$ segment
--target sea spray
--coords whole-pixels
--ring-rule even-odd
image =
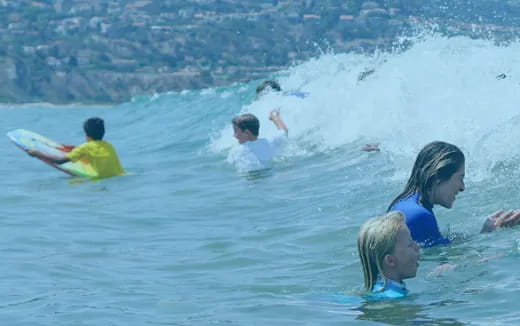
[[[478,180],[484,178],[497,163],[515,158],[520,152],[518,145],[520,133],[515,125],[519,118],[517,106],[520,101],[520,60],[517,55],[520,48],[520,42],[500,47],[489,40],[477,40],[462,36],[450,37],[434,34],[414,38],[409,50],[390,52],[381,52],[371,55],[354,53],[326,54],[278,73],[275,77],[280,83],[283,90],[299,90],[311,94],[303,99],[278,93],[271,93],[242,107],[231,115],[247,112],[255,114],[261,121],[260,136],[271,136],[276,129],[268,119],[269,111],[278,107],[290,131],[290,145],[284,153],[285,157],[294,157],[332,150],[344,146],[360,146],[365,143],[379,143],[382,150],[393,157],[397,169],[408,169],[417,152],[427,143],[434,140],[448,141],[460,146],[466,154],[472,177]],[[224,152],[236,144],[230,124],[226,122],[211,140],[210,149],[216,152]],[[359,81],[360,74],[370,70],[375,71]]]

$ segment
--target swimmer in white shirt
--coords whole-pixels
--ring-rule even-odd
[[[238,141],[241,146],[231,151],[228,157],[228,161],[235,164],[240,172],[249,172],[272,168],[272,160],[278,154],[282,146],[286,141],[288,133],[288,129],[283,121],[281,120],[279,110],[272,110],[269,115],[269,119],[274,123],[278,130],[278,134],[271,139],[259,138],[259,120],[252,114],[243,114],[235,117],[232,121],[234,136]]]

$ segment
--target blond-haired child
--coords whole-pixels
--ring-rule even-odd
[[[358,236],[358,250],[364,274],[364,281],[366,290],[370,292],[369,297],[380,299],[388,299],[401,298],[407,295],[408,291],[404,282],[405,279],[414,278],[418,267],[419,251],[419,247],[415,241],[411,238],[409,230],[404,222],[404,216],[399,211],[394,211],[382,216],[370,219],[361,226]]]

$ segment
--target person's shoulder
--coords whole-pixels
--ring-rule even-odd
[[[251,154],[254,153],[255,147],[256,149],[256,144],[255,146],[256,141],[248,141],[246,142],[232,147],[229,153],[229,156],[234,157],[242,156],[246,156]]]
[[[109,142],[102,140],[91,140],[77,147],[79,152],[91,153],[101,151],[115,152],[114,148],[113,147]]]
[[[250,148],[248,149],[254,148],[261,147],[269,143],[267,139],[265,138],[259,138],[253,141],[249,141],[243,144],[244,148]]]
[[[418,203],[418,194],[415,194],[398,202],[392,207],[391,211],[399,211],[403,213],[407,219],[407,220],[414,217],[427,216],[433,216],[432,212],[427,209],[423,206]]]
[[[397,291],[393,289],[386,289],[379,292],[371,291],[366,297],[367,300],[372,301],[390,300],[401,299],[407,296],[407,291],[405,292]]]
[[[79,152],[89,147],[89,143],[91,142],[86,141],[88,142],[86,142],[74,147],[69,153],[75,152]]]
[[[113,145],[107,141],[103,140],[91,140],[84,144],[86,148],[93,149],[101,149],[99,148],[108,149],[113,149]]]
[[[405,293],[393,290],[394,289],[389,289],[391,290],[387,290],[382,293],[382,297],[379,298],[382,300],[396,300],[405,298],[407,296],[407,292]]]
[[[278,145],[282,144],[286,142],[288,138],[288,132],[284,130],[278,129],[273,135],[268,138],[270,139],[265,139],[263,140],[273,145]]]
[[[368,294],[367,299],[372,300],[379,300],[398,299],[403,298],[409,293],[404,283],[398,283],[388,279],[384,282],[383,280],[379,279],[374,286],[372,291]]]
[[[91,142],[86,142],[84,143],[74,147],[70,152],[65,153],[65,157],[70,158],[68,159],[74,160],[84,155],[89,149],[89,143]]]
[[[113,145],[109,142],[105,140],[98,140],[100,141],[96,141],[98,145],[104,146],[107,147],[113,148]]]

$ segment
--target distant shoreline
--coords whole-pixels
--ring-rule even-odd
[[[410,43],[401,40],[433,32],[448,36],[463,35],[488,39],[498,43],[516,42],[520,27],[520,0],[509,0],[501,7],[507,15],[497,17],[486,3],[454,0],[447,10],[434,2],[410,1],[335,1],[326,6],[314,1],[268,1],[261,4],[253,0],[223,1],[219,6],[210,1],[154,1],[128,0],[120,4],[115,1],[98,0],[84,1],[4,1],[0,2],[0,28],[2,35],[0,42],[0,73],[3,77],[0,87],[0,100],[16,104],[0,104],[5,107],[33,106],[58,107],[110,107],[131,101],[134,96],[226,86],[234,83],[267,78],[276,72],[327,53],[369,53],[407,49]]]

